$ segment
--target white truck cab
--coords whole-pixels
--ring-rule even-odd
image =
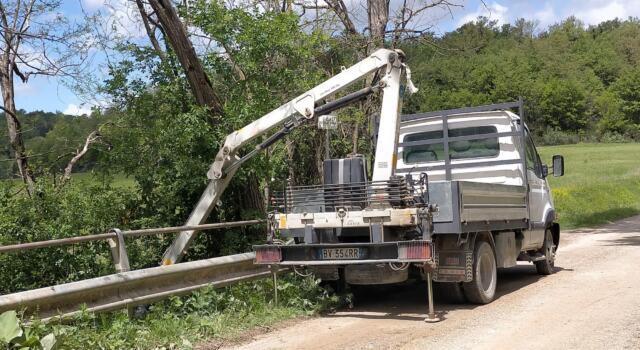
[[[447,138],[455,139],[447,144],[451,168],[448,173],[445,166],[445,142],[430,143],[431,140],[443,139],[443,112],[427,113],[404,117],[405,121],[400,126],[400,140],[398,152],[397,172],[401,173],[432,169],[428,172],[430,181],[469,181],[473,182],[522,186],[525,182],[528,187],[528,210],[530,225],[523,247],[537,249],[542,245],[546,227],[556,219],[551,192],[547,181],[548,167],[542,163],[528,129],[519,116],[507,110],[448,114],[446,120],[448,132]],[[477,137],[483,135],[481,139],[467,139],[471,137]],[[521,154],[526,158],[524,163]]]

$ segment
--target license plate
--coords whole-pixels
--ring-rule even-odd
[[[332,260],[336,259],[338,260],[345,259],[349,260],[354,259],[360,259],[360,248],[328,248],[326,249],[322,249],[322,260]]]

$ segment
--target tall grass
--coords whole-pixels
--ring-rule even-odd
[[[640,143],[629,143],[625,144],[583,144],[541,147],[539,151],[543,162],[551,163],[552,154],[562,154],[565,159],[565,176],[556,178],[549,175],[549,179],[560,224],[564,228],[573,228],[598,225],[640,213]]]

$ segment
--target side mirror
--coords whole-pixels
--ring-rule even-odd
[[[541,167],[542,173],[542,178],[546,178],[548,175],[548,166],[546,164],[542,164],[542,169]]]
[[[553,176],[555,177],[559,177],[564,175],[564,159],[562,155],[554,155],[552,159],[553,159]]]

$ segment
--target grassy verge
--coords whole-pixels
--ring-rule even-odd
[[[319,286],[317,281],[311,278],[302,278],[295,276],[286,276],[279,281],[278,286],[280,305],[273,306],[271,279],[245,283],[217,290],[211,289],[200,290],[187,297],[176,297],[152,305],[145,318],[130,320],[124,311],[101,314],[85,313],[71,322],[43,324],[36,322],[26,326],[28,332],[39,337],[52,333],[55,335],[57,349],[176,349],[217,348],[223,343],[232,342],[242,337],[249,331],[273,325],[284,320],[310,315],[339,306],[344,301]]]
[[[563,155],[565,159],[565,176],[556,178],[549,177],[555,204],[559,217],[559,221],[563,228],[573,228],[598,225],[640,213],[640,143],[630,143],[628,144],[583,144],[543,147],[539,149],[542,161],[550,164],[552,155],[559,154]]]

